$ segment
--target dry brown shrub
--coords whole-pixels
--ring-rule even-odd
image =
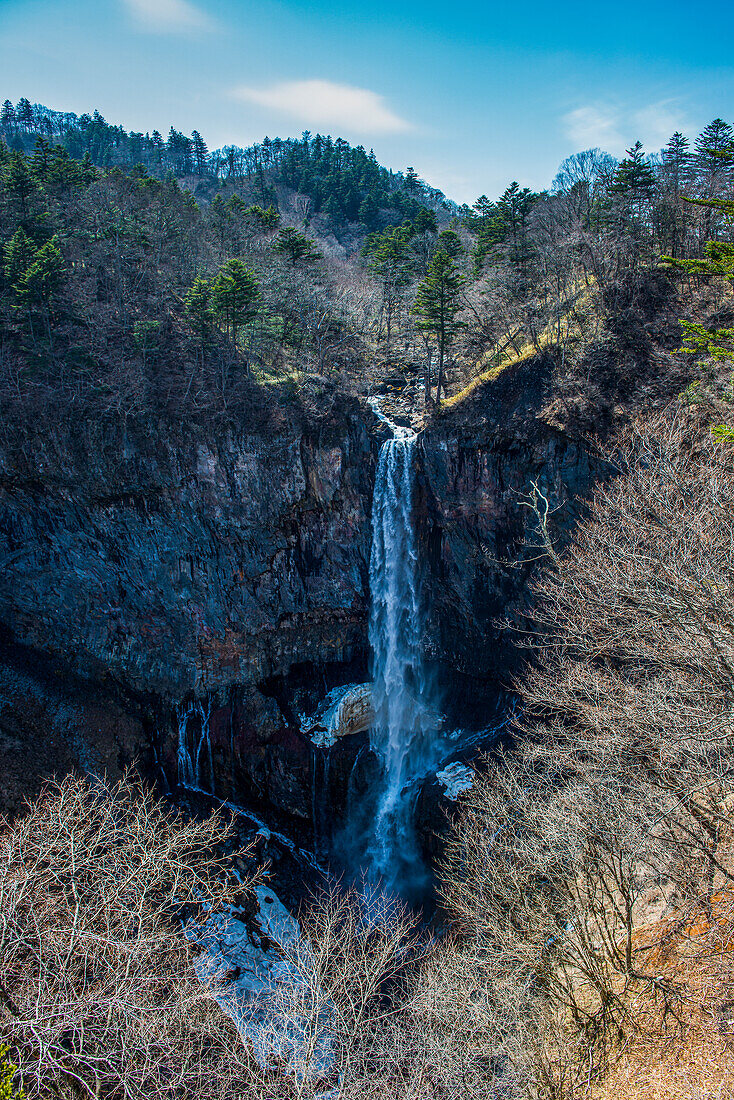
[[[187,1096],[202,1098],[246,1095],[251,1063],[233,1025],[195,975],[193,948],[182,927],[243,899],[226,874],[226,863],[218,853],[229,834],[223,819],[215,815],[202,822],[187,821],[128,777],[112,787],[71,777],[48,789],[15,823],[0,822],[0,1029],[20,1066],[23,1086],[28,1097],[125,1097],[131,1100]]]

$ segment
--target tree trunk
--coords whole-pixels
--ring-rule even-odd
[[[425,370],[425,404],[427,408],[431,403],[431,371],[432,349],[429,344],[427,347],[427,354]]]

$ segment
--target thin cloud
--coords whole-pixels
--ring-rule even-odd
[[[619,119],[618,112],[608,108],[601,108],[589,105],[572,110],[563,117],[565,133],[576,149],[584,149],[598,146],[611,152],[617,152],[624,147],[624,140],[618,128]]]
[[[637,127],[639,134],[639,138],[650,151],[655,151],[663,147],[675,131],[683,132],[690,131],[693,127],[676,104],[669,100],[652,104],[634,113],[632,120]]]
[[[681,109],[673,100],[664,100],[633,110],[607,104],[597,104],[581,106],[564,115],[562,121],[566,136],[577,150],[598,146],[620,157],[635,141],[640,140],[649,152],[655,152],[665,144],[676,130],[685,132],[690,126]]]
[[[331,128],[360,133],[396,133],[411,130],[410,124],[392,111],[382,96],[370,90],[323,80],[285,81],[265,88],[239,87],[232,92],[236,98],[286,114],[312,127],[327,129]]]
[[[216,29],[216,25],[209,15],[187,0],[123,0],[123,4],[135,21],[141,28],[158,33],[176,33],[198,31],[211,31]]]

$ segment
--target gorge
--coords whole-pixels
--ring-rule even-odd
[[[446,711],[446,730],[480,731],[499,718],[513,658],[498,621],[523,593],[523,569],[501,564],[530,554],[532,519],[518,502],[534,481],[543,485],[554,505],[560,536],[574,520],[567,501],[584,493],[594,478],[594,461],[580,442],[536,418],[547,398],[542,366],[521,367],[497,384],[492,414],[449,413],[419,436],[360,402],[343,405],[320,422],[285,420],[268,436],[230,437],[212,446],[167,445],[154,451],[134,438],[116,470],[98,468],[72,486],[70,470],[32,470],[3,489],[1,530],[8,583],[3,589],[3,727],[7,761],[3,795],[10,810],[47,775],[68,767],[116,772],[134,759],[169,792],[181,783],[248,810],[323,855],[335,846],[352,865],[356,857],[343,832],[351,812],[362,864],[390,879],[396,847],[395,875],[406,882],[433,854],[446,800],[434,772],[461,747],[438,736],[438,710]],[[339,737],[327,746],[310,729],[331,692],[340,700]],[[371,645],[375,653],[374,720],[359,691],[343,700],[346,687],[369,680]],[[417,811],[420,835],[412,848],[410,815]]]

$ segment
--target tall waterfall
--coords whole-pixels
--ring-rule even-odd
[[[436,717],[428,702],[428,683],[421,652],[422,630],[420,572],[413,517],[415,433],[390,422],[372,401],[376,414],[391,427],[393,435],[381,446],[372,507],[372,541],[370,567],[371,610],[369,632],[373,658],[373,699],[375,715],[370,742],[383,763],[367,850],[370,876],[380,879],[387,889],[420,889],[424,873],[414,834],[413,821],[414,796],[418,795],[416,782],[433,766],[436,747]]]

